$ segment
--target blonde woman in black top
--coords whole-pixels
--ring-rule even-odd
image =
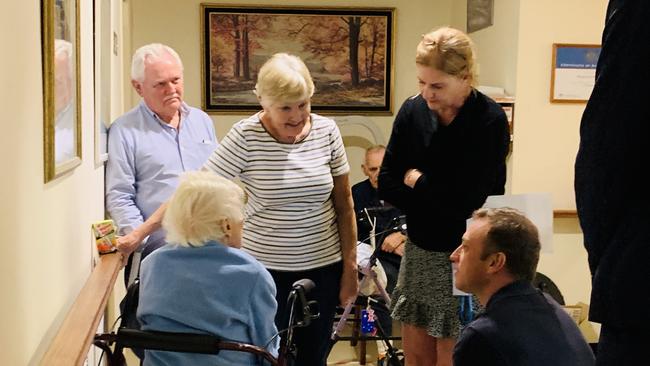
[[[451,365],[453,348],[460,329],[458,298],[452,296],[452,273],[449,255],[459,244],[468,219],[474,210],[482,206],[487,196],[504,193],[509,135],[506,116],[498,104],[475,89],[475,58],[470,38],[460,30],[444,27],[424,35],[416,50],[416,71],[420,92],[404,102],[396,118],[379,177],[379,196],[406,213],[408,237],[396,288],[393,293],[392,316],[402,322],[402,336],[407,365]]]

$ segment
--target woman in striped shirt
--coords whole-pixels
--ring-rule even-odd
[[[268,269],[276,283],[278,308],[274,321],[280,331],[286,329],[288,320],[287,297],[293,283],[301,278],[310,278],[317,286],[308,295],[308,300],[316,300],[319,304],[320,317],[305,328],[297,328],[294,339],[298,350],[296,366],[325,366],[329,346],[329,338],[337,305],[344,305],[356,297],[358,286],[356,256],[356,224],[349,181],[349,167],[339,130],[333,120],[310,113],[310,101],[314,91],[314,85],[307,66],[296,56],[280,53],[270,58],[259,70],[255,92],[263,110],[235,124],[202,168],[224,177],[241,181],[248,196],[246,207],[242,242],[243,250],[252,255]],[[138,243],[149,233],[159,228],[166,208],[165,203],[142,225],[120,240]]]
[[[280,53],[269,59],[259,71],[255,92],[263,110],[235,124],[203,167],[229,179],[240,178],[249,197],[246,207],[243,240],[243,249],[261,261],[272,275],[276,283],[278,307],[275,324],[282,330],[287,326],[286,298],[293,282],[302,278],[311,278],[317,286],[308,296],[319,302],[320,318],[304,329],[298,329],[295,338],[298,350],[297,365],[326,365],[328,342],[336,306],[354,298],[357,292],[356,229],[348,174],[349,167],[339,130],[333,120],[310,113],[310,99],[314,92],[314,85],[306,65],[296,56]]]

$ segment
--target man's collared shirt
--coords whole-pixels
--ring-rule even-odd
[[[183,103],[181,109],[181,120],[178,129],[171,127],[163,121],[142,101],[139,105],[119,118],[110,126],[108,140],[108,150],[109,156],[106,172],[106,208],[116,224],[121,235],[128,233],[138,226],[152,214],[160,205],[168,200],[177,186],[179,175],[184,172],[198,170],[217,146],[217,142],[212,121],[204,112]],[[164,232],[159,230],[151,234],[150,240],[158,240],[164,238]]]

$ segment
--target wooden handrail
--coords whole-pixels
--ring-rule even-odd
[[[58,366],[83,365],[100,321],[104,313],[108,300],[121,267],[121,254],[117,253],[101,255],[99,260],[71,308],[59,330],[41,362],[42,365],[51,365]]]

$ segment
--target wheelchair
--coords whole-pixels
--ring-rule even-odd
[[[306,301],[306,294],[316,286],[310,279],[303,279],[294,283],[287,300],[288,306],[290,310],[288,328],[279,332],[269,341],[283,333],[287,335],[281,341],[278,356],[275,357],[265,349],[258,346],[240,342],[220,339],[218,336],[207,334],[166,332],[131,328],[122,325],[129,323],[129,319],[122,319],[121,325],[116,332],[96,334],[92,343],[97,347],[103,350],[106,355],[106,366],[126,366],[126,361],[123,354],[123,348],[139,349],[216,355],[221,351],[232,351],[249,353],[255,355],[259,365],[284,366],[292,366],[295,359],[296,349],[293,340],[293,329],[308,326],[311,321],[319,317],[318,312],[313,312],[317,305],[314,301]],[[127,293],[127,298],[132,297],[137,301],[138,284],[136,281],[134,290],[131,285]]]

